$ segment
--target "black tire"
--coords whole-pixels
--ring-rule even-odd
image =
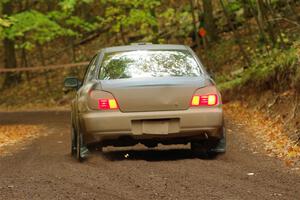
[[[84,158],[82,155],[83,139],[82,134],[78,133],[77,134],[77,140],[76,155],[76,159],[80,162],[81,162],[85,159]]]
[[[74,156],[76,155],[77,151],[77,142],[76,137],[77,135],[75,130],[73,126],[71,128],[71,155]]]
[[[219,154],[220,153],[224,153],[222,154],[226,153],[226,130],[224,127],[222,130],[223,137],[221,139],[217,140],[215,145],[212,150],[214,152]]]
[[[211,142],[207,140],[202,140],[204,141],[199,141],[191,142],[191,149],[196,156],[202,157],[206,157],[210,155],[211,153],[212,147]]]
[[[196,156],[203,157],[212,157],[218,155],[216,154],[225,153],[226,151],[226,137],[225,128],[222,129],[223,136],[221,139],[215,140],[203,140],[191,142],[191,149],[194,153]]]

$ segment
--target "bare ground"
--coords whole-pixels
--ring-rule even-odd
[[[48,111],[46,112],[26,112],[0,113],[0,124],[20,124],[43,125],[47,127],[45,135],[29,143],[24,147],[9,147],[17,149],[13,154],[8,156],[0,155],[0,199],[117,199],[224,199],[228,200],[249,199],[277,199],[300,200],[300,177],[297,171],[284,166],[282,161],[251,151],[254,138],[249,137],[245,128],[227,118],[227,127],[231,130],[228,135],[228,152],[213,159],[200,159],[193,156],[187,146],[161,146],[155,149],[149,150],[141,146],[129,148],[106,148],[103,153],[95,151],[85,163],[79,163],[70,156],[69,113],[62,111]]]

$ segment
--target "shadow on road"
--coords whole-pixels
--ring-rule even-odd
[[[218,155],[206,155],[196,156],[191,150],[187,149],[178,149],[160,150],[157,149],[153,150],[126,150],[128,151],[120,150],[104,152],[101,153],[105,159],[112,161],[133,160],[137,160],[156,161],[171,161],[187,159],[200,159],[211,160],[215,159]]]

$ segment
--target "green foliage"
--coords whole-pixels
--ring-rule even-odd
[[[9,27],[10,25],[11,27],[11,23],[12,24],[10,20],[4,18],[0,18],[0,38],[1,40],[4,36],[4,32],[3,31],[4,29]]]
[[[272,89],[284,89],[290,85],[293,78],[297,69],[296,68],[298,61],[298,57],[297,53],[296,48],[292,47],[292,48],[285,50],[275,48],[271,49],[267,52],[257,52],[254,56],[253,63],[249,68],[238,74],[233,77],[223,76],[218,78],[219,86],[221,90],[232,90],[246,86],[246,85],[258,88],[270,87]]]
[[[73,11],[76,5],[77,1],[78,0],[62,0],[59,4],[64,11],[71,12]]]
[[[138,0],[101,0],[101,3],[105,5],[111,5],[130,8],[138,8],[153,9],[161,4],[161,1],[159,0],[142,0],[144,1]]]
[[[190,13],[190,11],[184,11],[179,13],[176,19],[179,23],[180,29],[178,29],[177,35],[180,36],[185,37],[190,33],[193,31],[193,26],[192,17]]]
[[[160,1],[156,0],[147,0],[143,1],[135,0],[102,0],[101,2],[107,6],[105,12],[104,20],[103,21],[103,25],[113,24],[112,25],[111,31],[117,33],[121,32],[121,31],[125,32],[129,30],[135,30],[139,33],[145,35],[152,32],[153,35],[153,27],[157,27],[158,23],[157,24],[157,19],[155,15],[155,7],[160,5]]]
[[[46,15],[34,10],[29,10],[31,11],[26,11],[13,15],[8,18],[12,21],[12,25],[4,29],[4,37],[8,38],[12,40],[15,40],[19,38],[26,38],[26,44],[21,44],[25,47],[32,47],[36,43],[43,44],[52,40],[58,37],[67,35],[71,35],[76,34],[72,30],[63,28],[58,24],[50,19]]]
[[[54,10],[47,13],[41,12],[37,10],[33,9],[26,10],[4,18],[0,18],[0,38],[7,38],[15,41],[18,48],[24,48],[28,50],[32,49],[37,43],[42,45],[55,39],[61,37],[69,37],[80,36],[84,33],[93,31],[98,28],[99,20],[95,17],[93,22],[90,22],[87,20],[74,14],[75,8],[84,4],[91,3],[95,0],[61,0],[58,4],[58,10]]]
[[[82,31],[80,32],[90,32],[96,29],[97,27],[98,26],[94,23],[90,23],[79,17],[75,16],[71,16],[70,18],[65,21],[65,23],[69,26],[74,29],[78,29]]]
[[[92,21],[76,15],[74,12],[76,8],[82,6],[82,4],[88,4],[93,2],[95,0],[64,0],[59,3],[60,7],[61,5],[62,11],[56,10],[49,12],[48,15],[50,18],[58,23],[63,27],[70,29],[76,33],[75,35],[80,37],[83,33],[88,32],[90,32],[96,30],[101,25],[100,23],[102,18],[98,17],[95,16],[92,20]]]
[[[10,20],[2,18],[0,18],[0,27],[9,27],[11,24]]]
[[[53,21],[54,21],[62,27],[63,27],[68,30],[72,30],[72,34],[68,35],[71,36],[75,36],[79,37],[82,36],[82,33],[90,32],[95,30],[101,26],[101,20],[103,19],[95,17],[93,22],[90,22],[86,20],[85,19],[75,15],[71,12],[63,12],[57,11],[55,10],[48,13],[47,16]]]
[[[69,17],[70,17],[71,14],[66,12],[64,12],[57,10],[53,10],[55,11],[51,11],[47,13],[47,15],[49,18],[50,19],[54,21],[63,21],[67,19]]]
[[[59,3],[60,6],[64,12],[68,12],[72,13],[74,11],[75,7],[81,4],[82,3],[90,3],[94,1],[95,0],[61,0]]]
[[[8,27],[1,26],[2,20],[0,22],[0,38],[5,37],[14,40],[19,47],[28,49],[32,49],[36,43],[43,44],[54,40],[59,37],[75,37],[79,38],[92,32],[99,30],[104,27],[109,29],[111,33],[120,33],[127,36],[131,36],[140,38],[139,40],[155,42],[163,42],[166,40],[158,35],[162,32],[171,37],[188,37],[193,30],[191,10],[188,2],[183,4],[177,9],[165,7],[161,0],[96,0],[61,0],[53,4],[57,4],[48,13],[37,11],[42,8],[43,1],[36,3],[39,5],[28,10],[16,13],[8,18],[11,21],[12,25]],[[88,15],[82,13],[80,6],[85,6],[95,13],[94,5],[101,5],[101,13],[104,15],[96,15],[92,13]]]
[[[241,8],[242,10],[242,6],[241,2],[237,1],[229,1],[229,2],[226,6],[227,11],[231,13],[239,11]]]
[[[238,77],[232,80],[221,83],[218,86],[219,90],[224,91],[228,90],[232,90],[242,86],[244,82],[242,78]]]
[[[167,31],[173,30],[174,32],[172,36],[175,37],[188,37],[188,36],[193,30],[193,21],[192,19],[190,7],[186,5],[187,6],[183,6],[182,10],[177,11],[173,8],[169,8],[167,9],[163,12],[158,15],[159,20],[163,22],[160,26],[161,29],[169,30]]]
[[[75,40],[80,40],[105,32],[96,41],[92,47],[88,46],[89,51],[75,50],[76,60],[86,61],[93,48],[118,44],[122,38],[123,43],[129,42],[148,41],[162,43],[183,43],[195,45],[195,40],[191,40],[194,30],[190,1],[134,0],[44,0],[24,1],[12,0],[13,16],[0,16],[0,39],[6,38],[13,39],[17,48],[29,50],[33,49],[37,43],[43,45],[62,37],[66,40],[60,46],[71,46],[68,42]],[[227,31],[232,31],[217,0],[213,5],[214,16],[219,26],[220,40],[215,42],[209,42],[209,48],[204,49],[202,43],[199,51],[209,70],[216,73],[224,73],[220,76],[217,76],[216,80],[224,90],[235,88],[251,86],[265,86],[276,87],[284,81],[287,86],[291,76],[300,81],[300,68],[294,70],[294,64],[297,60],[295,49],[300,49],[295,47],[284,50],[278,45],[266,48],[266,43],[257,43],[258,28],[254,18],[245,19],[243,11],[244,5],[242,0],[223,0],[230,19],[240,34],[242,43],[246,48],[247,53],[251,53],[252,65],[246,69],[242,71],[243,60],[237,56],[239,50],[232,35]],[[293,24],[286,21],[272,21],[275,16],[268,16],[276,33],[281,32],[285,47],[292,45],[294,39],[300,38],[297,30],[290,31]],[[295,16],[287,16],[283,9],[288,9],[286,0],[267,0],[276,16],[282,16],[293,21]],[[201,5],[195,4],[196,21],[198,21],[201,14]],[[122,63],[114,62],[113,67],[118,73],[122,73]],[[34,64],[36,60],[31,61],[37,51],[32,51],[28,56],[29,63]],[[253,8],[257,9],[256,0],[247,0],[251,1]],[[0,0],[0,11],[4,3],[11,0]],[[263,27],[266,35],[268,37],[267,27]],[[260,48],[252,52],[251,49],[255,49],[256,45]],[[240,71],[232,74],[233,70]],[[248,19],[248,23],[241,23]],[[277,40],[278,44],[283,42]],[[250,26],[249,31],[246,26]]]

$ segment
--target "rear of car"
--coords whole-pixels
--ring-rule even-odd
[[[105,49],[100,52],[99,59],[89,70],[93,70],[92,77],[83,84],[77,101],[78,127],[83,136],[83,145],[95,143],[103,145],[124,146],[141,143],[149,147],[155,147],[158,143],[167,144],[183,144],[192,143],[192,148],[197,149],[224,151],[224,143],[225,137],[221,96],[213,81],[205,71],[200,61],[189,47],[178,45],[136,45],[132,46],[117,47]]]

